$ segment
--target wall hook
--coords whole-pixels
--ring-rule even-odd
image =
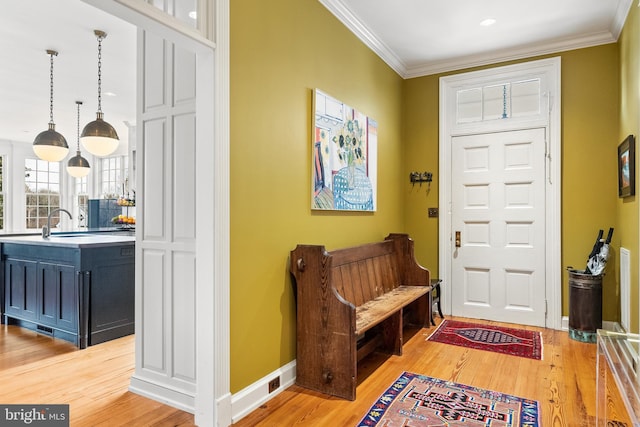
[[[432,178],[433,174],[430,172],[425,172],[427,171],[423,172],[410,172],[410,182],[413,184],[418,183],[422,184],[423,183],[428,183],[432,182]]]

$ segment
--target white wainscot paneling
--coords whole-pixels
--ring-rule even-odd
[[[195,336],[196,332],[195,307],[196,302],[195,281],[195,275],[196,261],[193,253],[173,252],[173,297],[172,301],[173,323],[174,334],[173,357],[173,376],[186,381],[194,382],[196,378]]]
[[[163,39],[148,32],[145,32],[144,39],[144,47],[145,51],[144,60],[144,93],[143,97],[144,101],[143,111],[147,111],[155,108],[162,107],[166,104],[165,83],[166,76],[165,69],[166,56],[165,43]]]
[[[196,211],[194,207],[196,197],[195,190],[196,186],[195,173],[196,169],[195,164],[195,129],[196,123],[195,114],[185,114],[174,117],[174,151],[173,155],[174,167],[173,175],[175,188],[173,206],[174,211],[173,220],[174,240],[195,239]]]
[[[176,47],[175,46],[174,59],[174,102],[176,105],[188,102],[194,102],[196,95],[196,57],[195,53]]]
[[[158,372],[166,372],[165,353],[165,342],[164,338],[165,332],[164,322],[165,314],[165,256],[163,251],[143,249],[142,254],[143,280],[142,318],[143,350],[143,368]]]
[[[144,168],[143,166],[144,210],[143,233],[145,239],[162,239],[165,235],[165,194],[168,194],[165,187],[165,147],[164,143],[166,136],[166,123],[165,119],[149,120],[144,123]]]

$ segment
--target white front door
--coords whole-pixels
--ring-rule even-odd
[[[451,192],[452,277],[451,281],[452,315],[540,326],[545,325],[545,128],[539,128],[452,137]]]

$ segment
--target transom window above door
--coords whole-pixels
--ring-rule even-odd
[[[540,78],[508,82],[505,82],[478,87],[461,89],[457,91],[456,104],[456,124],[479,122],[540,115],[542,95]]]

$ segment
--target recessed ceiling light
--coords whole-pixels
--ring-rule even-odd
[[[115,97],[116,95],[115,93],[111,92],[104,92],[105,97],[106,96]]]
[[[488,18],[480,22],[480,25],[483,26],[490,26],[496,23],[496,20],[492,18]]]

